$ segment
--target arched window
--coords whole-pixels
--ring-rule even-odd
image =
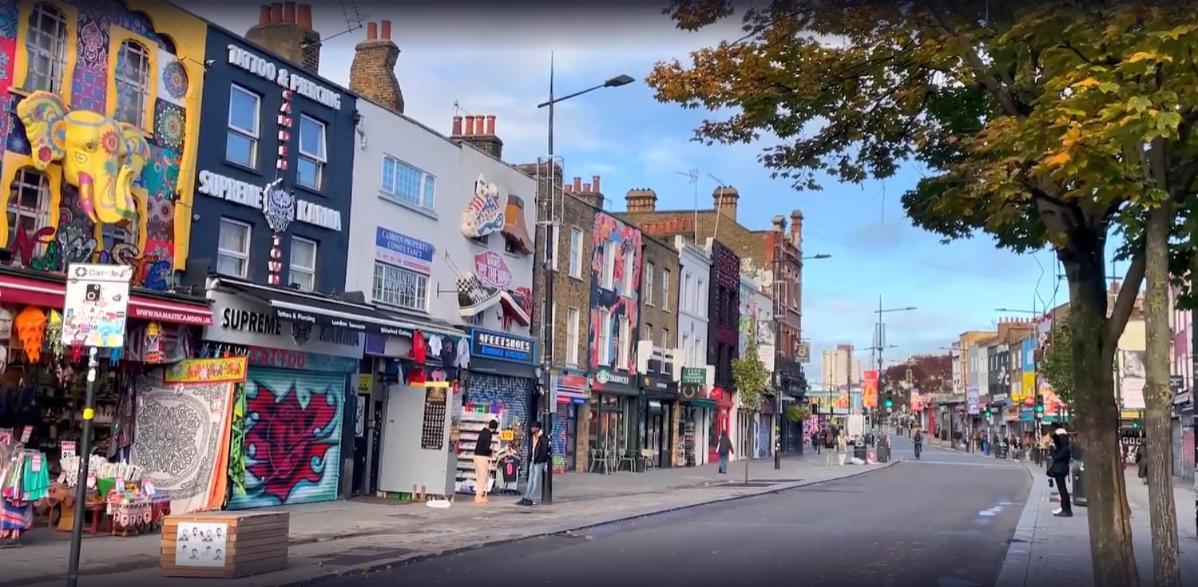
[[[25,85],[28,90],[42,90],[57,94],[61,93],[65,66],[67,35],[67,26],[65,17],[61,11],[47,3],[38,3],[33,8],[30,15],[26,45],[28,56],[28,64]]]
[[[38,229],[49,225],[49,217],[51,197],[48,178],[43,174],[31,168],[25,167],[18,170],[12,182],[7,210],[7,221],[9,229],[9,246],[13,243],[16,236],[23,230],[30,238]]]
[[[115,116],[117,120],[130,123],[140,128],[145,128],[145,102],[149,89],[149,73],[150,63],[147,48],[136,42],[127,40],[122,42],[118,56],[116,74],[115,73],[117,101]]]

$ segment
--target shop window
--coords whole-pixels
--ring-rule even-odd
[[[299,127],[299,154],[297,166],[297,184],[315,190],[321,190],[323,183],[324,167],[327,162],[326,153],[326,128],[325,124],[307,116],[301,115]]]
[[[67,25],[65,16],[61,11],[47,3],[39,3],[33,7],[30,15],[26,46],[28,57],[27,75],[24,86],[31,91],[42,90],[57,94],[62,94],[63,76],[66,64]]]
[[[291,285],[305,291],[311,291],[315,289],[316,262],[317,256],[317,242],[297,237],[293,237],[291,246],[289,272]]]
[[[221,219],[218,248],[217,273],[243,278],[247,277],[248,271],[251,234],[251,225],[228,219]]]
[[[415,207],[432,210],[434,206],[436,185],[436,177],[394,157],[386,156],[383,161],[382,178],[382,188],[380,196],[384,199]]]
[[[376,303],[394,306],[423,312],[427,311],[427,304],[428,276],[376,261],[374,267],[373,301]]]
[[[17,234],[23,231],[31,238],[39,228],[49,225],[49,214],[51,197],[48,178],[43,174],[29,168],[22,168],[17,171],[11,186],[7,212],[7,223],[10,235],[9,244],[13,243]],[[38,248],[40,254],[41,244]]]
[[[233,84],[230,89],[226,146],[226,161],[252,168],[257,168],[258,145],[260,136],[260,122],[261,100],[259,95]]]
[[[147,49],[139,43],[127,39],[120,46],[115,77],[117,94],[115,118],[119,121],[130,123],[139,128],[145,128],[145,105],[149,89],[149,75],[150,61]]]

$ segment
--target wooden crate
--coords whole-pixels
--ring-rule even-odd
[[[175,577],[231,578],[242,577],[285,569],[287,565],[289,526],[289,514],[285,512],[214,512],[174,515],[164,518],[162,530],[160,569],[161,575]],[[187,537],[180,539],[180,528]]]

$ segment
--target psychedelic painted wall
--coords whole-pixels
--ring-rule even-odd
[[[638,318],[638,304],[642,265],[642,235],[639,229],[600,211],[595,216],[593,239],[591,310],[589,333],[589,346],[590,366],[593,371],[601,365],[603,356],[610,357],[610,364],[614,369],[635,372],[635,345],[631,342],[637,340]],[[622,364],[619,349],[621,323],[626,319],[629,351]],[[607,346],[606,355],[601,348],[601,344]]]
[[[344,374],[251,367],[246,382],[245,495],[236,495],[230,500],[229,510],[335,500],[339,492],[340,464],[346,381]]]
[[[134,284],[162,290],[169,287],[175,270],[181,270],[187,260],[207,28],[204,21],[166,3],[149,0],[0,0],[0,95],[5,113],[0,119],[3,154],[0,163],[0,204],[8,213],[0,216],[0,243],[13,249],[15,261],[39,271],[60,272],[68,262],[122,263],[136,266]]]

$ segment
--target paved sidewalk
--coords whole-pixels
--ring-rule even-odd
[[[490,505],[475,506],[467,495],[448,509],[433,509],[420,504],[371,499],[289,506],[291,543],[288,570],[238,580],[237,585],[286,585],[375,568],[486,545],[542,535],[560,533],[631,518],[725,500],[741,498],[861,474],[888,465],[826,466],[822,455],[784,458],[781,470],[774,471],[772,458],[750,462],[750,486],[743,486],[744,462],[732,462],[728,475],[717,475],[715,465],[608,475],[572,473],[554,478],[555,504],[528,508],[513,505],[518,497],[493,495]],[[158,570],[159,534],[130,538],[95,537],[84,540],[81,571],[84,586],[184,584],[188,586],[228,585],[228,581],[162,578]],[[62,535],[43,530],[29,535],[30,540],[17,548],[0,550],[0,587],[60,585],[65,577],[69,544]]]
[[[1001,587],[1092,585],[1093,581],[1086,508],[1074,505],[1074,518],[1057,518],[1051,515],[1060,503],[1051,499],[1057,490],[1050,488],[1043,468],[1028,463],[1028,472],[1034,478],[1033,486],[997,583]],[[1133,545],[1142,585],[1152,585],[1152,558],[1147,486],[1137,477],[1134,467],[1125,471],[1129,504],[1132,514]],[[1198,585],[1198,539],[1193,512],[1194,490],[1187,482],[1176,482],[1175,497],[1179,523],[1179,539],[1182,585]]]

